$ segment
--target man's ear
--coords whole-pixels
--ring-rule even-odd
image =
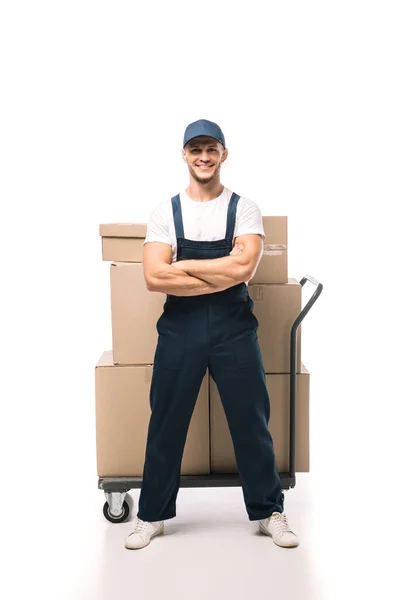
[[[182,149],[182,157],[185,162],[187,162],[186,153],[184,149]]]
[[[229,149],[225,148],[222,155],[222,162],[224,162],[228,156],[228,150]]]

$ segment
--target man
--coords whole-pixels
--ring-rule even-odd
[[[186,190],[166,202],[159,203],[151,214],[144,243],[143,268],[148,290],[167,294],[163,313],[157,323],[158,339],[155,355],[150,393],[151,417],[149,423],[145,462],[138,512],[132,533],[125,539],[125,547],[131,549],[143,548],[151,539],[164,531],[164,520],[176,517],[176,500],[179,489],[181,463],[189,425],[201,384],[207,368],[217,385],[232,437],[247,512],[250,520],[259,520],[259,531],[271,536],[276,544],[284,547],[297,546],[300,541],[290,528],[283,507],[283,498],[271,435],[268,429],[270,406],[263,363],[257,336],[258,322],[252,311],[254,305],[248,293],[247,284],[254,274],[262,254],[264,234],[261,212],[255,203],[232,192],[220,183],[220,169],[228,154],[223,133],[216,123],[204,119],[188,124],[184,134],[182,156],[189,169],[190,182]]]

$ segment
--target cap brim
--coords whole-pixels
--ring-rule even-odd
[[[225,148],[224,144],[217,138],[211,135],[207,134],[199,134],[192,137],[186,141],[183,147],[184,148],[189,142],[198,137],[205,137],[214,139],[220,143]]]

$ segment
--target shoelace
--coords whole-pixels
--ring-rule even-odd
[[[138,533],[141,534],[145,532],[147,527],[148,523],[143,521],[138,518],[136,518],[136,522],[134,530],[134,533]]]
[[[289,527],[287,515],[284,513],[274,512],[271,516],[275,526],[281,534],[288,531],[292,533]]]

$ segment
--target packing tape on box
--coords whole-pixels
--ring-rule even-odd
[[[264,243],[263,248],[263,255],[273,256],[274,255],[282,255],[286,252],[287,248],[287,244],[268,244]]]
[[[252,292],[251,294],[252,300],[256,302],[256,301],[263,300],[263,286],[254,284],[252,284],[251,289],[252,287]]]

